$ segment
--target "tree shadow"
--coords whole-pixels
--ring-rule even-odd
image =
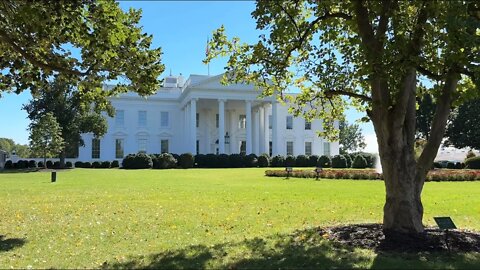
[[[37,172],[41,170],[40,168],[30,168],[26,169],[0,169],[0,174],[13,174],[26,173]]]
[[[328,231],[318,228],[313,228],[293,232],[289,234],[275,234],[262,238],[258,237],[237,242],[227,242],[209,246],[203,245],[194,245],[175,250],[170,250],[143,256],[129,257],[125,262],[105,262],[101,267],[105,269],[116,268],[169,269],[202,269],[206,268],[221,269],[270,269],[291,268],[314,269],[336,268],[345,269],[357,268],[392,269],[410,269],[441,268],[460,269],[469,268],[478,269],[480,265],[480,254],[476,253],[419,252],[414,253],[374,251],[376,249],[363,250],[334,241],[328,240]]]
[[[4,235],[0,235],[0,252],[6,252],[16,248],[19,247],[23,246],[26,242],[26,240],[21,238],[8,238],[6,239]]]

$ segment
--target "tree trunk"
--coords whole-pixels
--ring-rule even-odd
[[[65,160],[66,154],[64,149],[60,154],[59,157],[60,168],[65,168]]]

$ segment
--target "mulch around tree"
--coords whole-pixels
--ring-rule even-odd
[[[448,248],[445,239],[445,231],[437,228],[427,227],[425,233],[413,236],[409,236],[403,235],[397,238],[393,241],[386,240],[381,224],[353,224],[344,226],[330,227],[323,230],[320,233],[330,240],[348,246],[374,250],[377,252],[405,252],[409,253],[426,252],[480,252],[480,233],[466,230],[450,230],[448,233]]]

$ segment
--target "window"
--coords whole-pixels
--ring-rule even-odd
[[[92,159],[99,159],[100,157],[100,140],[101,139],[95,138],[93,139],[92,140]]]
[[[138,126],[142,127],[146,127],[147,123],[147,112],[145,111],[138,111]]]
[[[196,154],[198,155],[199,154],[200,142],[199,140],[196,140]]]
[[[305,130],[311,130],[311,122],[307,120],[305,120]]]
[[[269,155],[272,156],[273,148],[272,141],[269,141]]]
[[[116,139],[115,142],[115,158],[118,159],[119,159],[124,157],[124,140],[122,139]]]
[[[324,142],[323,147],[324,145],[324,155],[329,156],[330,156],[330,143],[328,142]]]
[[[216,124],[216,128],[219,128],[219,114],[216,114],[216,120],[215,118]]]
[[[199,117],[199,113],[196,113],[196,126],[198,129],[199,125],[199,119],[200,121]]]
[[[246,115],[239,115],[239,123],[238,125],[239,129],[245,129],[246,127]]]
[[[287,141],[286,146],[286,154],[289,155],[293,155],[293,141]]]
[[[312,155],[312,142],[305,142],[305,155],[309,155],[308,156]]]
[[[269,129],[272,129],[272,115],[269,115],[268,118],[268,123]]]
[[[286,119],[286,129],[290,129],[290,131],[293,127],[293,117],[291,116],[287,116]]]
[[[165,128],[169,126],[169,113],[167,112],[161,112],[160,115],[160,124],[161,128]]]
[[[161,142],[161,153],[169,153],[169,143],[168,139],[162,139]]]
[[[115,125],[121,127],[125,126],[124,125],[124,111],[122,110],[117,110],[115,116]]]
[[[246,141],[241,141],[240,144],[240,154],[246,154]]]
[[[148,140],[146,138],[142,138],[138,140],[138,152],[141,153],[146,153],[147,149],[147,144]]]

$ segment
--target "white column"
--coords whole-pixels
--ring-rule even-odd
[[[218,100],[219,120],[218,133],[219,149],[219,153],[224,155],[225,151],[225,137],[224,139],[225,133],[225,100],[220,99]]]
[[[197,141],[196,134],[196,111],[197,113],[196,106],[196,99],[194,99],[192,98],[190,102],[190,147],[190,151],[194,156],[196,153],[196,139]]]
[[[253,146],[253,151],[258,157],[260,150],[259,144],[260,140],[260,115],[259,108],[255,108],[257,109],[254,109],[254,127]]]
[[[190,140],[190,123],[189,125],[190,119],[190,105],[188,102],[185,106],[185,113],[184,117],[185,121],[184,125],[185,127],[184,141],[187,142],[191,141]],[[187,143],[184,145],[184,149],[183,152],[185,153],[190,151],[190,145],[191,144]]]
[[[264,136],[265,138],[264,131],[265,133],[264,125],[265,127],[264,116],[265,111],[263,106],[261,105],[260,104],[259,111],[259,142],[258,140],[259,146],[259,154],[264,153],[266,152],[264,142],[265,144]]]
[[[269,152],[270,131],[269,126],[269,105],[268,103],[263,106],[264,112],[264,138],[263,136],[264,144],[264,152],[268,154]]]
[[[251,101],[247,100],[245,103],[246,117],[246,153],[247,155],[252,153],[252,122],[251,105]]]
[[[236,134],[237,125],[238,121],[236,121],[235,116],[235,110],[230,110],[230,135],[230,154],[238,153],[237,142],[234,136],[234,134]]]
[[[210,133],[208,127],[208,119],[210,119],[210,111],[209,109],[206,109],[202,110],[204,113],[204,115],[202,115],[203,119],[207,119],[205,122],[204,120],[205,124],[200,128],[203,128],[204,136],[205,138],[204,149],[199,149],[200,153],[208,154],[211,153],[211,146],[210,141],[211,143]]]
[[[274,155],[274,156],[279,154],[278,143],[278,129],[277,102],[278,101],[274,100],[272,102],[272,155]]]

